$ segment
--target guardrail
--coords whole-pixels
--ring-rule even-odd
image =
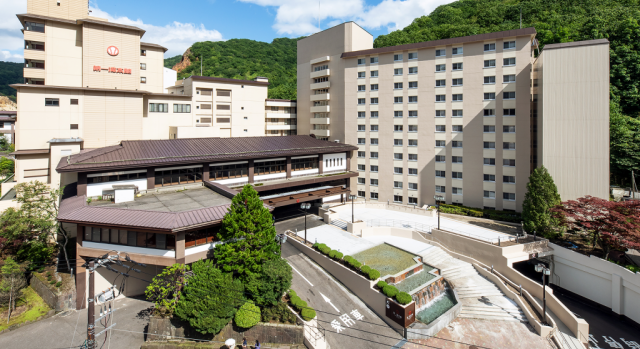
[[[414,229],[418,231],[427,233],[431,233],[432,226],[430,225],[410,221],[398,220],[384,220],[366,220],[367,227],[392,227],[401,228]]]

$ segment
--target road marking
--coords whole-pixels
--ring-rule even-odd
[[[307,279],[297,270],[292,266],[290,267],[295,271],[308,283],[313,287],[313,284]]]
[[[323,298],[325,301],[326,302],[330,304],[339,314],[340,312],[336,306],[331,303],[330,299],[321,293],[320,294]]]

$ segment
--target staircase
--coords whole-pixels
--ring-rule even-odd
[[[337,218],[339,219],[332,219],[330,223],[332,225],[341,229],[345,231],[347,231],[348,222],[344,220]]]

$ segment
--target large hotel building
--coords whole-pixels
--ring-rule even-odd
[[[435,196],[441,196],[446,203],[500,210],[521,210],[529,175],[534,168],[545,165],[553,177],[564,201],[586,195],[608,198],[609,164],[609,50],[607,39],[549,45],[538,51],[535,28],[530,28],[381,48],[373,48],[373,37],[355,23],[347,22],[298,41],[298,134],[312,134],[321,139],[357,145],[359,149],[352,165],[360,174],[352,185],[358,197],[420,206],[435,203]]]

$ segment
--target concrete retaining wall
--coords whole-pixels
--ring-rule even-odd
[[[58,294],[53,292],[45,283],[34,275],[30,280],[30,285],[45,302],[48,306],[57,312],[74,309],[76,308],[76,297],[75,286],[72,290],[65,293]]]
[[[414,323],[407,331],[407,339],[423,339],[427,336],[436,336],[438,332],[439,332],[447,326],[461,313],[462,305],[456,291],[452,290],[457,303],[450,309],[428,325],[418,322]]]

